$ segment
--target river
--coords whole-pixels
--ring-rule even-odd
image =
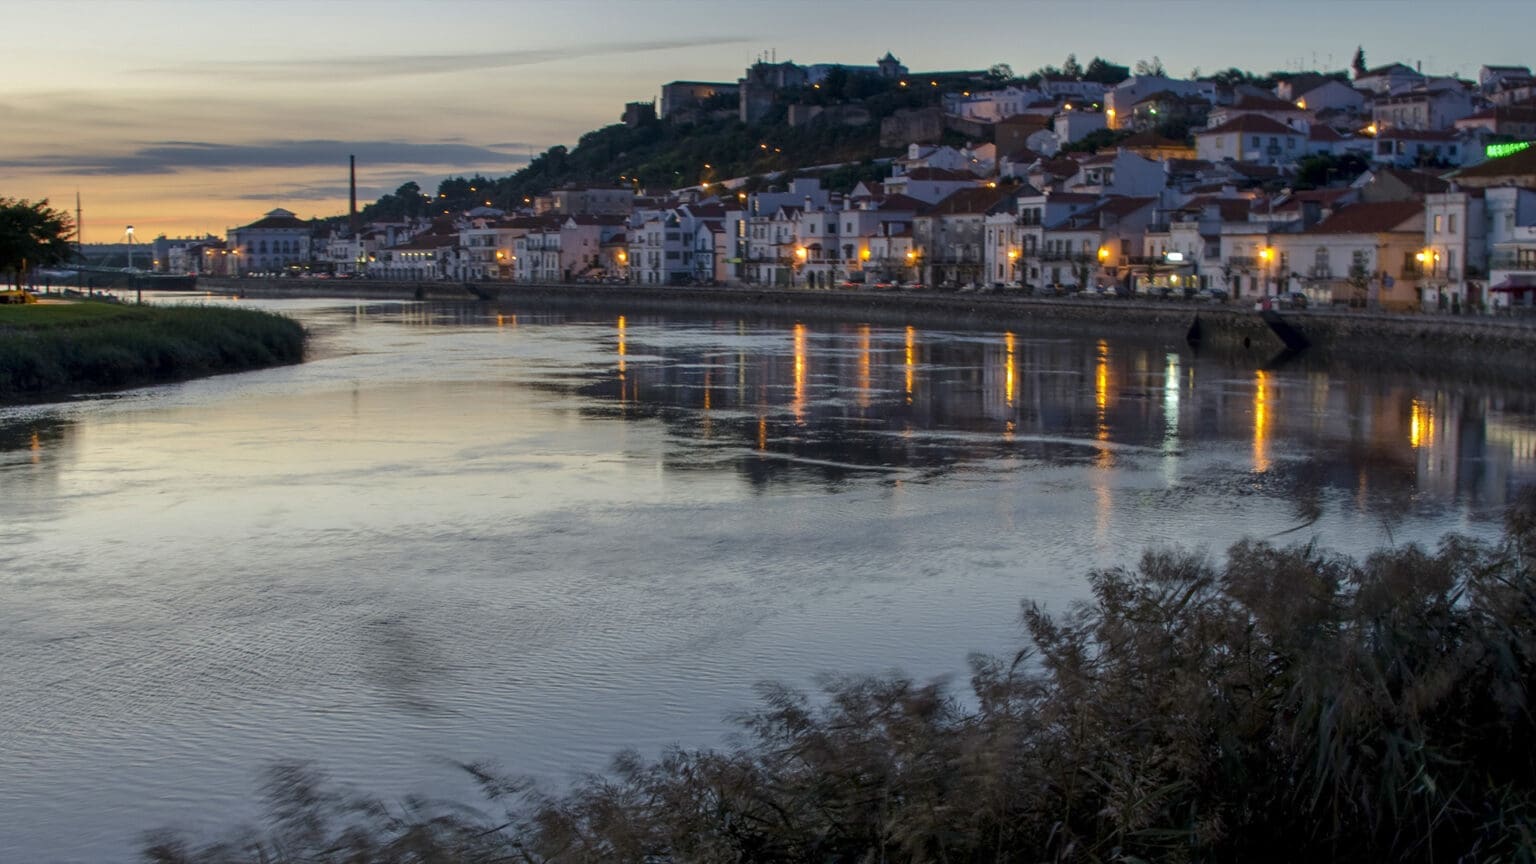
[[[139,832],[169,824],[205,837],[257,816],[259,771],[275,759],[304,759],[369,792],[471,796],[454,762],[485,759],[557,786],[631,745],[652,756],[665,744],[717,745],[766,679],[812,688],[821,674],[892,672],[965,683],[966,654],[1016,648],[1022,599],[1060,610],[1085,597],[1090,568],[1133,564],[1142,548],[1174,542],[1220,554],[1240,537],[1316,542],[1355,555],[1396,542],[1433,543],[1447,531],[1492,535],[1511,492],[1536,475],[1536,398],[1524,390],[1294,365],[1270,370],[1148,339],[890,327],[816,321],[540,313],[508,307],[308,300],[260,303],[300,318],[313,333],[309,363],[55,404],[0,409],[0,861],[131,861]]]

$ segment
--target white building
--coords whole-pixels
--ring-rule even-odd
[[[1486,235],[1489,248],[1489,303],[1496,308],[1536,305],[1536,190],[1507,186],[1487,188],[1484,192],[1487,207],[1486,220]]]
[[[226,232],[229,249],[237,258],[237,264],[231,269],[240,274],[256,272],[277,272],[306,265],[312,260],[311,240],[312,228],[289,210],[278,208],[266,213],[262,219],[243,227],[230,229]]]
[[[1132,106],[1141,99],[1159,91],[1166,91],[1181,97],[1197,96],[1215,104],[1220,90],[1215,82],[1179,80],[1158,76],[1132,76],[1104,93],[1103,104],[1109,128],[1129,127],[1133,119]]]
[[[1453,190],[1425,195],[1425,229],[1422,252],[1420,289],[1422,309],[1443,309],[1455,306],[1465,307],[1469,301],[1483,301],[1478,284],[1486,280],[1489,248],[1485,225],[1486,204],[1482,190]]]
[[[1274,165],[1292,163],[1306,153],[1308,148],[1308,133],[1293,128],[1271,118],[1254,114],[1246,114],[1221,125],[1196,132],[1195,136],[1198,158],[1215,162],[1226,160]]]

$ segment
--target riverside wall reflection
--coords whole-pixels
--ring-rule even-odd
[[[665,422],[671,434],[692,444],[669,453],[666,468],[691,471],[729,459],[755,484],[810,480],[835,484],[868,472],[974,470],[995,460],[1088,465],[1110,471],[1126,459],[1143,468],[1159,462],[1172,481],[1195,452],[1226,448],[1241,456],[1239,484],[1291,487],[1303,514],[1313,507],[1311,498],[1330,490],[1395,507],[1413,507],[1425,498],[1462,501],[1478,508],[1500,508],[1518,485],[1536,478],[1536,400],[1524,392],[1419,379],[1393,379],[1328,368],[1255,369],[1195,355],[1182,346],[1109,339],[1061,339],[1016,332],[976,333],[830,324],[765,325],[723,320],[708,324],[725,345],[754,336],[752,350],[674,345],[664,320],[617,317],[610,322],[614,366],[608,374],[588,375],[578,389],[601,406],[590,411]]]

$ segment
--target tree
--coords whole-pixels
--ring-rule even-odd
[[[1366,62],[1363,46],[1357,46],[1351,65],[1356,77],[1364,75],[1368,69]]]
[[[1166,77],[1166,70],[1162,62],[1159,57],[1154,55],[1151,61],[1144,60],[1140,60],[1135,64],[1134,71],[1136,76],[1161,77]]]
[[[1077,60],[1074,54],[1069,53],[1061,69],[1062,75],[1068,78],[1076,80],[1081,79],[1084,71],[1082,67]]]
[[[48,198],[35,203],[24,199],[0,198],[0,271],[11,274],[17,287],[25,287],[27,275],[31,268],[56,264],[70,260],[75,252],[72,243],[75,231],[74,223],[66,213],[50,208]]]
[[[1088,65],[1083,75],[1083,80],[1095,82],[1109,86],[1113,86],[1122,82],[1130,75],[1130,68],[1116,65],[1096,55]]]
[[[986,77],[994,82],[1001,83],[1014,79],[1015,75],[1010,65],[1005,63],[999,63],[993,65],[987,70]]]

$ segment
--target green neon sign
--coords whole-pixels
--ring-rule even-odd
[[[1532,142],[1509,142],[1489,144],[1485,147],[1486,158],[1491,159],[1500,158],[1524,151],[1532,146]]]

